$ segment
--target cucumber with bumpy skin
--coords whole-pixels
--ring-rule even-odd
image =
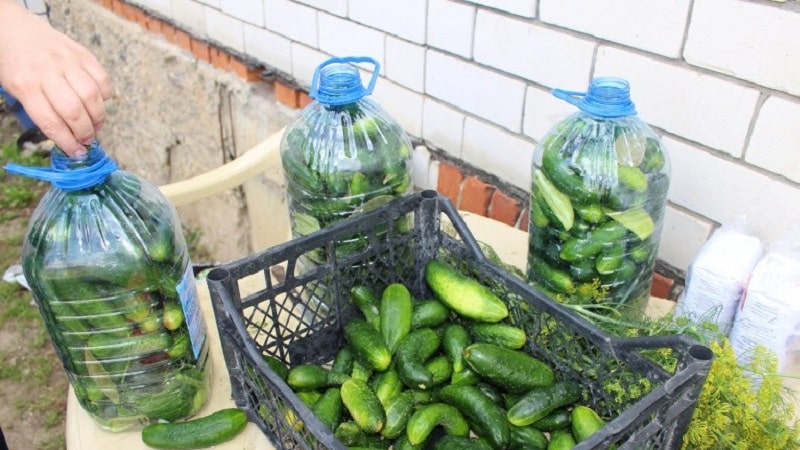
[[[210,447],[231,440],[243,430],[247,424],[247,416],[244,411],[237,408],[230,408],[217,411],[208,416],[182,422],[150,424],[144,427],[142,431],[142,441],[147,445],[155,449],[178,450],[184,450]]]
[[[544,387],[552,385],[556,379],[552,368],[547,364],[521,351],[506,348],[495,344],[483,343],[476,343],[467,347],[464,351],[464,359],[469,367],[484,379],[513,393],[522,393],[538,387]]]
[[[465,276],[447,263],[435,259],[428,262],[425,269],[425,278],[428,285],[437,297],[441,301],[460,316],[478,321],[491,323],[498,322],[508,316],[508,309],[504,302],[488,288],[473,278]]]

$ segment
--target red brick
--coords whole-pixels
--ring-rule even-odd
[[[652,296],[664,299],[668,299],[675,281],[674,280],[656,272],[654,274],[651,286],[651,294]]]
[[[123,9],[125,5],[121,0],[111,0],[111,10],[115,13],[119,15],[124,17]]]
[[[483,182],[475,176],[470,176],[465,179],[462,187],[461,198],[459,209],[479,214],[483,216],[487,216],[491,198],[496,189],[493,185]]]
[[[126,19],[132,22],[136,22],[137,12],[139,12],[139,9],[132,5],[122,2],[122,16]]]
[[[190,35],[186,32],[176,28],[175,35],[175,44],[187,51],[191,52],[191,43],[192,39]]]
[[[444,162],[440,162],[438,172],[437,191],[449,199],[455,206],[459,206],[459,196],[461,187],[464,177],[461,171],[453,165]]]
[[[147,16],[144,11],[136,7],[132,7],[131,12],[131,18],[129,19],[139,24],[143,28],[147,28]]]
[[[104,7],[108,9],[112,9],[112,0],[99,0],[98,3],[100,4]]]
[[[159,19],[155,17],[147,15],[145,21],[145,28],[149,31],[158,34],[162,34],[163,30],[162,25],[163,27],[163,22]]]
[[[167,41],[174,44],[177,44],[177,29],[173,26],[169,24],[164,22],[161,27],[162,34]]]
[[[212,47],[210,50],[210,61],[213,66],[226,71],[230,70],[230,55],[226,52],[218,48]]]
[[[314,99],[310,97],[308,93],[304,91],[300,91],[299,94],[299,99],[298,103],[300,108],[304,108],[308,105],[314,101]]]
[[[490,200],[490,204],[488,213],[488,217],[505,223],[512,226],[516,225],[520,213],[522,209],[521,203],[517,200],[507,195],[499,190],[495,190]]]
[[[281,82],[276,80],[273,84],[276,98],[279,102],[291,108],[295,108],[295,109],[299,107],[299,91]]]
[[[191,39],[190,46],[192,54],[198,59],[205,62],[210,62],[210,48],[208,44],[204,42],[200,41],[196,39]]]
[[[528,231],[529,223],[529,209],[526,208],[522,213],[521,213],[519,222],[517,226],[517,228],[527,232]]]
[[[248,82],[254,82],[260,80],[260,70],[256,68],[249,65],[235,57],[230,57],[230,64],[231,70],[241,78]]]

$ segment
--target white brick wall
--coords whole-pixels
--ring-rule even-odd
[[[253,25],[245,24],[244,31],[244,38],[245,52],[250,55],[261,61],[271,61],[271,66],[276,68],[286,73],[292,73],[292,64],[291,41],[287,38],[283,36]]]
[[[466,0],[468,2],[489,7],[494,8],[517,15],[525,17],[532,18],[536,16],[537,0]]]
[[[181,12],[176,21],[189,32],[200,38],[205,38],[209,36],[206,28],[205,11],[207,7],[193,0],[172,0],[172,10]]]
[[[219,43],[224,46],[240,52],[244,52],[244,23],[240,20],[230,16],[218,10],[206,7],[205,10],[205,19],[207,35],[214,41]]]
[[[631,95],[640,117],[648,123],[689,139],[736,156],[742,155],[749,125],[753,116],[759,95],[758,91],[719,77],[693,71],[688,68],[665,63],[651,57],[644,57],[635,53],[604,46],[598,51],[595,76],[621,76],[631,82]]]
[[[337,57],[352,56],[369,56],[376,60],[380,65],[384,67],[385,34],[372,28],[328,14],[320,13],[319,18],[319,49]]]
[[[350,19],[386,32],[420,44],[425,43],[425,31],[427,0],[380,1],[372,0],[349,0],[349,15]]]
[[[288,0],[264,0],[265,20],[265,24],[267,29],[282,35],[293,40],[315,48],[318,46],[318,37],[317,10]]]
[[[713,228],[739,214],[746,214],[765,242],[776,239],[800,218],[800,159],[800,31],[800,12],[796,6],[761,0],[413,0],[393,2],[385,0],[260,0],[228,2],[215,0],[135,0],[151,10],[164,14],[196,35],[246,53],[265,64],[290,73],[302,86],[309,87],[315,67],[331,56],[365,55],[378,59],[384,70],[374,96],[410,133],[446,153],[527,191],[530,159],[536,144],[555,123],[577,110],[549,94],[555,88],[585,92],[592,77],[612,75],[628,79],[640,116],[661,134],[674,165],[669,207],[665,220],[659,257],[684,270]],[[415,152],[415,181],[420,188],[436,186],[438,163],[419,148]],[[263,28],[253,12],[263,3]]]
[[[403,87],[384,78],[380,78],[376,84],[373,97],[387,112],[394,119],[412,136],[420,136],[422,128],[423,95]],[[364,85],[368,82],[365,78]]]
[[[221,2],[221,6],[222,12],[247,23],[259,26],[264,26],[264,7],[263,0],[239,0],[237,1],[229,1]]]
[[[425,70],[426,92],[430,95],[453,104],[467,111],[488,119],[512,131],[520,131],[525,85],[520,81],[466,62],[460,59],[429,49]]]
[[[800,45],[800,14],[795,10],[778,8],[773,5],[733,0],[695,0],[684,56],[688,62],[757,83],[761,85],[800,96]]]
[[[468,58],[472,57],[472,44],[476,11],[474,7],[448,0],[430,0],[428,8],[427,43],[433,47]]]
[[[529,190],[532,159],[535,145],[530,142],[491,124],[467,117],[464,127],[464,139],[462,147],[462,159],[476,167],[491,173],[502,174],[503,179],[524,190]]]
[[[391,79],[419,93],[424,92],[424,83],[425,47],[391,36],[387,36],[385,48],[385,62],[383,72]]]
[[[800,101],[790,101],[780,97],[772,96],[767,99],[761,109],[747,149],[746,161],[772,172],[783,175],[795,182],[800,183],[800,125]]]
[[[542,21],[567,28],[632,47],[671,57],[679,56],[687,22],[690,0],[591,0],[541,0],[539,10]]]
[[[476,22],[474,56],[476,61],[508,72],[549,87],[575,86],[586,85],[589,78],[593,54],[596,44],[584,39],[578,38],[566,33],[487,11],[479,11]]]
[[[440,148],[447,149],[448,152],[456,157],[461,157],[461,153],[465,116],[464,114],[450,107],[445,104],[432,99],[427,96],[424,101],[423,110],[423,124],[422,137],[427,141]]]
[[[717,157],[705,151],[667,137],[665,141],[673,164],[670,197],[675,203],[689,210],[698,212],[704,216],[718,223],[725,223],[740,215],[744,214],[758,236],[767,241],[773,241],[781,237],[795,224],[800,223],[800,190],[787,184],[773,180],[770,176],[749,169],[733,160]]]

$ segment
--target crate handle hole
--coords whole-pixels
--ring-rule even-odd
[[[689,350],[690,356],[695,359],[701,361],[707,361],[712,360],[714,356],[713,351],[709,348],[705,346],[701,345],[692,345]]]

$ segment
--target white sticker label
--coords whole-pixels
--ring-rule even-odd
[[[182,307],[188,328],[190,340],[192,347],[195,359],[198,359],[206,338],[205,324],[202,311],[200,307],[198,293],[194,278],[191,264],[189,264],[180,282],[176,288]]]

